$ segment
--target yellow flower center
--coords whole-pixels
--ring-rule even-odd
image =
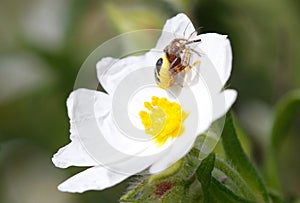
[[[165,98],[160,98],[153,96],[151,102],[144,102],[144,106],[149,111],[140,111],[139,114],[146,133],[152,135],[152,137],[158,146],[162,146],[169,138],[175,138],[179,136],[183,133],[184,129],[183,124],[184,121],[187,117],[189,113],[182,111],[180,104],[175,102],[171,102]]]

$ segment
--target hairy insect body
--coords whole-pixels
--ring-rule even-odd
[[[167,57],[164,55],[157,61],[156,68],[159,71],[155,74],[157,85],[161,88],[166,89],[171,86],[174,82],[174,78],[171,76],[171,72],[169,71],[170,63]]]
[[[194,66],[198,65],[201,61],[196,61],[194,64],[190,65],[191,59],[191,52],[197,53],[200,57],[200,54],[189,46],[189,44],[202,41],[200,39],[194,40],[190,40],[182,38],[176,38],[164,49],[165,55],[158,59],[156,65],[155,74],[155,78],[158,86],[164,89],[168,89],[170,87],[175,83],[178,73],[182,72],[186,72],[190,70]]]

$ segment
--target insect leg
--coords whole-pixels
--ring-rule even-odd
[[[187,45],[192,43],[201,42],[201,41],[200,37],[199,39],[191,40],[186,42],[185,44]]]
[[[189,49],[196,54],[200,57],[201,57],[201,54],[199,52],[192,48]]]
[[[192,22],[189,22],[186,27],[183,33],[183,37],[185,37],[185,33],[187,29],[191,23]]]
[[[181,58],[180,57],[176,57],[172,62],[170,65],[169,69],[171,72],[172,73],[176,73],[177,71],[178,73],[177,68],[181,63]]]
[[[191,55],[191,50],[190,49],[186,49],[183,56],[182,65],[185,66],[189,66],[190,59]]]
[[[198,61],[195,61],[192,65],[186,66],[183,70],[184,72],[188,72],[189,71],[194,67],[198,66],[200,63],[199,59]]]
[[[198,34],[197,30],[194,30],[189,36],[187,39],[189,40],[195,33],[197,37],[197,32]]]

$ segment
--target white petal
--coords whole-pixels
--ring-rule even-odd
[[[184,134],[177,138],[172,144],[170,151],[159,160],[150,167],[150,173],[158,173],[186,155],[192,147],[197,136],[207,130],[211,124],[213,120],[213,103],[210,90],[209,90],[204,82],[200,79],[197,85],[193,85],[188,88],[183,88],[178,100],[182,101],[182,107],[183,111],[189,111],[190,113],[186,119],[183,124],[185,128]],[[187,91],[192,91],[193,97],[188,96]],[[196,104],[190,103],[186,103],[184,102],[195,100]]]
[[[73,122],[88,119],[92,117],[102,117],[107,116],[111,109],[111,101],[112,101],[110,96],[102,92],[92,90],[84,89],[77,89],[71,93],[67,101],[68,114],[70,119],[70,122]],[[94,104],[98,104],[96,110]],[[92,106],[89,104],[93,104]]]
[[[112,106],[113,102],[108,95],[101,92],[83,89],[80,89],[73,92],[70,96],[67,103],[71,122],[71,135],[72,143],[67,146],[56,155],[53,159],[54,163],[60,167],[66,167],[71,165],[86,166],[89,164],[94,165],[103,165],[110,168],[124,173],[133,174],[142,171],[159,158],[160,154],[164,153],[165,148],[159,148],[149,139],[149,135],[145,134],[144,130],[133,129],[133,132],[126,129],[122,132],[117,120],[119,117],[123,123],[128,120],[127,113],[124,113],[127,107],[122,106],[122,101],[114,107],[120,107],[124,112],[115,112]],[[122,116],[125,116],[124,120]],[[143,140],[143,135],[145,135]]]
[[[189,38],[191,34],[195,33],[195,29],[189,18],[185,14],[181,13],[170,19],[165,23],[161,36],[158,41],[156,47],[148,52],[144,55],[140,56],[132,56],[121,59],[120,60],[108,57],[100,60],[97,64],[97,75],[99,81],[103,87],[109,94],[113,94],[114,91],[119,84],[126,76],[134,71],[147,66],[153,70],[157,60],[163,53],[163,49],[174,39],[180,37]],[[153,73],[150,75],[153,76]]]
[[[208,33],[206,34],[202,34],[200,35],[201,41],[198,45],[200,48],[208,57],[214,65],[218,73],[223,85],[223,87],[229,78],[231,73],[232,63],[232,52],[230,42],[227,37],[226,35],[222,35],[214,33]]]
[[[160,172],[164,170],[172,164],[186,155],[190,150],[193,146],[195,140],[198,135],[205,132],[208,129],[212,122],[225,115],[236,99],[238,93],[234,90],[226,90],[221,93],[217,95],[211,95],[206,102],[205,99],[207,96],[205,92],[200,90],[204,88],[199,88],[199,85],[197,90],[198,90],[196,94],[198,99],[197,99],[199,111],[199,117],[198,124],[199,122],[197,133],[194,134],[186,132],[178,138],[172,144],[170,151],[162,157],[150,167],[150,173],[154,174]],[[217,143],[218,137],[210,137],[209,141],[211,146],[210,151],[213,145]],[[207,147],[202,149],[203,153],[207,153]],[[187,129],[192,126],[186,126],[187,122],[185,121],[184,125]],[[217,107],[212,105],[220,105]],[[209,101],[210,99],[215,101]],[[188,116],[187,120],[190,118]]]
[[[196,134],[198,135],[206,131],[213,121],[214,105],[214,94],[215,94],[202,79],[201,77],[199,81],[197,84],[190,87],[194,95],[195,99],[197,103],[197,108],[195,113],[199,114],[198,115],[197,118],[198,127],[197,125],[197,130]]]
[[[131,56],[121,59],[116,59],[107,57],[100,60],[97,64],[97,76],[99,81],[105,90],[112,96],[115,90],[123,79],[130,74],[135,71],[142,68],[148,68],[153,70],[151,76],[154,77],[154,68],[157,60],[163,53],[159,51],[151,50],[144,55],[138,56]]]
[[[148,86],[141,89],[139,90],[141,91],[136,91],[128,103],[128,116],[133,125],[138,128],[144,130],[145,129],[139,116],[139,112],[146,109],[144,105],[145,100],[146,101],[151,102],[153,96],[155,96],[161,98],[167,98],[169,101],[178,103],[178,98],[170,91],[159,88],[156,84],[154,85]]]
[[[191,34],[196,34],[195,29],[192,23],[188,17],[184,14],[180,13],[175,16],[167,20],[163,28],[162,34],[161,35],[156,45],[155,49],[162,50],[174,39],[177,38],[185,38],[187,39],[191,37]]]
[[[82,140],[80,140],[80,136],[78,134],[78,130],[75,125],[75,122],[92,118],[96,117],[101,118],[108,114],[108,113],[111,108],[111,100],[109,96],[101,92],[93,91],[85,89],[78,89],[71,93],[67,101],[68,113],[70,120],[71,125],[70,130],[71,135],[70,136],[72,142],[66,146],[62,148],[53,156],[52,160],[55,166],[62,168],[66,168],[70,166],[94,166],[98,164],[94,158],[90,156],[88,152],[82,144]],[[94,105],[89,105],[92,104],[97,103],[97,111],[94,110]]]
[[[91,149],[87,146],[97,145],[98,150],[94,150],[92,154],[94,154],[97,160],[102,164],[110,164],[115,162],[133,157],[143,157],[145,161],[153,156],[158,156],[158,154],[165,150],[165,147],[157,147],[155,143],[151,139],[150,135],[147,135],[144,130],[136,129],[135,126],[128,126],[124,129],[122,129],[122,126],[118,126],[113,118],[111,117],[104,120],[99,120],[94,123],[99,125],[87,125],[85,130],[83,125],[80,127],[82,131],[88,130],[88,126],[91,130],[89,134],[81,135],[87,144],[86,148]],[[93,131],[97,132],[98,136],[92,135]]]
[[[99,164],[87,153],[87,152],[82,145],[80,141],[75,135],[73,135],[72,142],[67,145],[63,147],[52,157],[52,161],[56,167],[62,168],[66,168],[72,166],[95,166]]]
[[[117,173],[109,170],[101,166],[97,166],[97,167],[90,168],[70,178],[58,186],[58,190],[65,192],[76,192],[80,193],[89,190],[102,190],[113,186],[119,183],[125,179],[129,177],[129,175],[125,174]]]
[[[97,77],[102,86],[106,91],[110,93],[114,87],[109,87],[110,83],[115,83],[117,79],[116,77],[116,79],[112,76],[110,79],[109,76],[112,75],[119,73],[117,72],[113,72],[112,73],[113,69],[111,68],[114,64],[118,62],[119,59],[114,58],[110,57],[104,57],[106,58],[102,58],[96,65]],[[116,69],[114,70],[115,71],[116,71]],[[120,68],[121,70],[121,67]]]
[[[187,133],[184,133],[184,134],[176,139],[172,144],[170,151],[162,157],[150,167],[149,171],[151,174],[155,174],[160,172],[164,170],[177,161],[185,156],[190,150],[193,146],[195,140],[197,136],[196,134],[191,135]]]
[[[134,124],[139,119],[129,119],[128,106],[129,99],[120,98],[118,93],[125,98],[129,95],[121,93],[132,92],[128,88],[122,89],[121,86],[128,86],[128,83],[122,83],[127,79],[144,68],[152,71],[147,74],[139,74],[137,80],[146,81],[146,77],[153,76],[153,69],[164,48],[169,44],[172,39],[180,37],[189,38],[195,30],[189,18],[184,14],[179,14],[168,20],[164,26],[162,35],[157,43],[156,48],[141,56],[131,56],[120,60],[108,57],[103,59],[97,63],[97,75],[100,82],[109,95],[100,92],[82,89],[74,91],[70,96],[67,103],[71,126],[71,143],[57,152],[53,158],[54,164],[59,167],[67,167],[71,165],[84,166],[97,166],[86,170],[74,176],[63,183],[59,187],[60,191],[81,192],[88,190],[102,190],[118,183],[130,176],[142,171],[151,165],[150,172],[155,173],[162,171],[173,163],[187,154],[192,147],[197,135],[204,132],[211,124],[215,120],[225,114],[234,102],[237,94],[235,90],[227,90],[219,92],[229,78],[231,70],[232,56],[230,44],[226,36],[215,34],[205,34],[200,36],[202,41],[197,48],[207,56],[218,74],[212,74],[203,69],[204,74],[198,77],[204,77],[207,81],[212,79],[205,74],[211,75],[219,75],[221,84],[209,86],[202,79],[187,90],[178,91],[179,100],[183,101],[182,106],[184,110],[193,110],[185,122],[186,131],[183,135],[159,148],[149,138],[142,129],[136,128]],[[135,114],[142,110],[136,105],[131,105]],[[188,102],[186,96],[191,94],[195,101]],[[142,87],[140,83],[131,78],[137,88]],[[149,80],[144,85],[154,84],[154,77]],[[141,104],[144,102],[137,99],[134,104]],[[197,108],[191,107],[193,102]],[[115,103],[115,98],[121,99]],[[154,95],[149,95],[146,100]],[[211,67],[204,65],[207,69]],[[149,94],[156,94],[150,91]]]
[[[219,101],[216,104],[219,106],[215,106],[214,110],[214,117],[213,119],[214,121],[220,118],[226,114],[229,110],[235,101],[237,97],[237,91],[232,89],[226,89],[220,93],[216,99]],[[221,103],[219,103],[224,101],[225,99],[225,104]]]

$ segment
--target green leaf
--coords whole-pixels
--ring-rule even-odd
[[[255,195],[248,185],[247,183],[236,170],[236,169],[224,160],[223,160],[218,157],[217,157],[215,161],[215,168],[219,169],[221,171],[229,178],[233,181],[237,189],[241,196],[251,200],[256,200]],[[237,191],[236,192],[237,194]]]
[[[226,155],[226,159],[234,166],[241,176],[248,184],[251,189],[255,194],[258,202],[269,202],[269,199],[267,191],[260,176],[246,155],[242,148],[237,136],[234,126],[232,118],[229,112],[226,116],[226,121],[222,135],[222,142],[224,150]]]
[[[242,127],[234,114],[233,115],[233,122],[237,136],[240,141],[242,147],[247,156],[250,156],[252,153],[252,147],[250,139],[248,135],[247,135]]]
[[[287,131],[290,126],[291,122],[294,118],[297,112],[299,112],[300,108],[300,90],[296,90],[289,93],[284,97],[282,99],[278,104],[277,107],[273,126],[272,131],[271,143],[274,148],[279,149],[280,145],[285,137]]]
[[[266,154],[265,161],[265,169],[266,179],[269,187],[276,190],[280,190],[280,183],[279,179],[278,170],[277,159],[281,144],[288,134],[287,132],[297,112],[299,112],[300,106],[300,90],[296,90],[289,93],[281,99],[277,105],[275,112],[275,116],[272,128],[270,144],[267,149],[268,150]]]
[[[238,196],[230,190],[225,186],[218,181],[217,179],[213,178],[211,180],[210,197],[211,201],[209,202],[220,203],[225,203],[223,202],[230,203],[255,203],[251,201]]]
[[[209,197],[209,191],[211,180],[211,174],[214,167],[215,158],[215,154],[213,153],[211,153],[204,159],[198,168],[196,172],[197,179],[201,182],[202,187],[204,195],[204,202],[210,202]]]
[[[180,181],[177,181],[173,183],[172,189],[168,192],[160,199],[156,199],[155,203],[156,202],[161,202],[165,203],[174,202],[188,202],[189,200],[186,194],[187,192],[185,187],[184,182]]]

